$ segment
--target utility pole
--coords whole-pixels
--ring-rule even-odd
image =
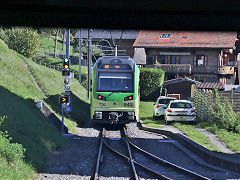
[[[90,99],[91,82],[91,71],[92,55],[92,36],[91,38],[92,29],[88,29],[88,99]]]
[[[70,29],[68,29],[70,28],[66,29],[66,58],[69,59],[70,45]]]
[[[82,43],[81,42],[82,36],[81,32],[82,33],[80,28],[79,33],[79,82],[81,82],[81,66],[82,52]]]

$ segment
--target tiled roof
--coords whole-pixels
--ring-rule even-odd
[[[191,79],[185,78],[176,78],[174,79],[168,80],[163,82],[163,86],[169,85],[170,84],[174,84],[182,82],[190,82],[194,84],[199,82]]]
[[[234,32],[199,32],[195,31],[191,32],[187,31],[140,31],[136,40],[133,46],[135,47],[162,48],[178,48],[178,47],[182,48],[186,47],[187,48],[193,47],[200,48],[232,48],[234,45],[235,39],[238,33]],[[161,38],[159,37],[163,34],[170,34],[170,38]]]
[[[134,40],[136,39],[139,32],[139,30],[120,30],[102,29],[92,29],[92,38],[95,39],[121,39],[130,39]],[[88,38],[88,29],[81,29],[82,33],[82,39],[84,39]],[[79,38],[79,31],[75,34],[74,38]]]
[[[196,87],[200,89],[215,89],[216,88],[220,90],[224,90],[225,86],[225,84],[223,83],[218,83],[204,82],[205,83],[201,82],[197,82],[199,83],[196,83]]]

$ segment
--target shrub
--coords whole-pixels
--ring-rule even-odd
[[[5,42],[7,42],[7,38],[6,31],[2,28],[0,28],[0,39],[1,39]]]
[[[148,68],[141,68],[140,71],[140,94],[141,100],[146,101],[155,101],[160,94],[160,90],[163,82],[164,80],[164,71],[158,69]]]
[[[220,99],[221,99],[219,95],[217,90],[215,90],[215,102],[210,108],[210,118],[214,124],[215,123],[219,128],[224,129],[225,129],[230,132],[240,133],[240,121],[239,114],[235,113],[233,109],[233,105],[228,101],[225,98],[222,102]]]
[[[39,34],[38,36],[37,32],[30,28],[14,28],[11,30],[7,30],[6,33],[7,39],[7,43],[9,47],[10,48],[23,55],[29,58],[31,58],[35,56],[40,47]]]
[[[22,146],[21,144],[13,143],[9,142],[13,139],[6,134],[8,133],[4,133],[0,131],[0,152],[1,156],[6,158],[9,162],[13,162],[18,160],[22,160],[24,157],[23,153],[24,155],[25,150]],[[4,116],[2,117],[0,117],[0,127],[2,123],[2,122],[8,117]]]

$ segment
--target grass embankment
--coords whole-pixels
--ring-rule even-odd
[[[197,143],[206,148],[212,151],[219,151],[221,150],[211,143],[210,139],[201,132],[194,128],[199,124],[193,125],[181,123],[173,123],[169,125],[171,125],[179,129],[192,140]],[[158,128],[162,127],[165,124],[163,119],[156,120],[152,117],[153,113],[153,103],[155,102],[140,102],[140,119],[143,120],[143,121],[146,126]],[[226,140],[224,140],[224,141],[227,145]],[[228,147],[232,150],[234,150],[230,148],[231,147]]]
[[[54,54],[55,42],[55,36],[50,36],[49,38],[43,37],[41,37],[40,42],[41,44],[40,53],[44,54],[45,52],[49,52],[53,54]],[[64,49],[62,49],[62,41],[58,36],[57,47],[57,51],[58,55],[59,53],[61,54],[65,54],[65,43],[64,45]],[[73,51],[73,47],[74,46],[70,45],[70,55],[74,55],[78,56],[78,53],[72,53]]]
[[[30,72],[25,68],[23,59],[15,52],[9,49],[4,42],[0,39],[0,65],[1,69],[0,74],[0,92],[1,96],[0,107],[0,116],[7,116],[0,128],[1,131],[8,131],[8,135],[14,139],[11,142],[22,144],[23,148],[26,148],[25,156],[24,160],[32,164],[33,167],[40,171],[46,168],[46,162],[49,152],[54,151],[66,145],[68,141],[60,135],[55,128],[50,125],[34,103],[35,100],[43,99],[44,95],[37,88],[32,80]],[[0,177],[14,177],[16,173],[21,175],[24,170],[18,166],[18,164],[5,157],[2,150],[0,153],[1,157],[0,163],[2,167]],[[34,171],[28,164],[26,169],[30,169],[31,173],[24,174],[15,179],[26,179],[31,178]],[[20,160],[20,163],[24,164],[24,162]]]
[[[58,104],[59,99],[59,95],[63,92],[64,79],[61,73],[61,72],[45,67],[41,65],[37,64],[31,60],[25,58],[26,63],[28,64],[31,71],[42,90],[44,91],[48,98],[44,100],[56,113],[60,118],[61,116],[61,107],[59,103]],[[85,88],[75,79],[71,79],[70,82],[71,88],[72,112],[70,113],[71,117],[74,121],[66,121],[68,127],[72,131],[74,131],[75,122],[79,125],[80,125],[89,119],[89,110],[90,108],[89,101],[87,98],[87,92]]]

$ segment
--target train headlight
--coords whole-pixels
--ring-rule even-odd
[[[135,120],[135,113],[133,112],[128,112],[128,116],[129,120]]]
[[[102,112],[95,112],[95,119],[102,119]]]

